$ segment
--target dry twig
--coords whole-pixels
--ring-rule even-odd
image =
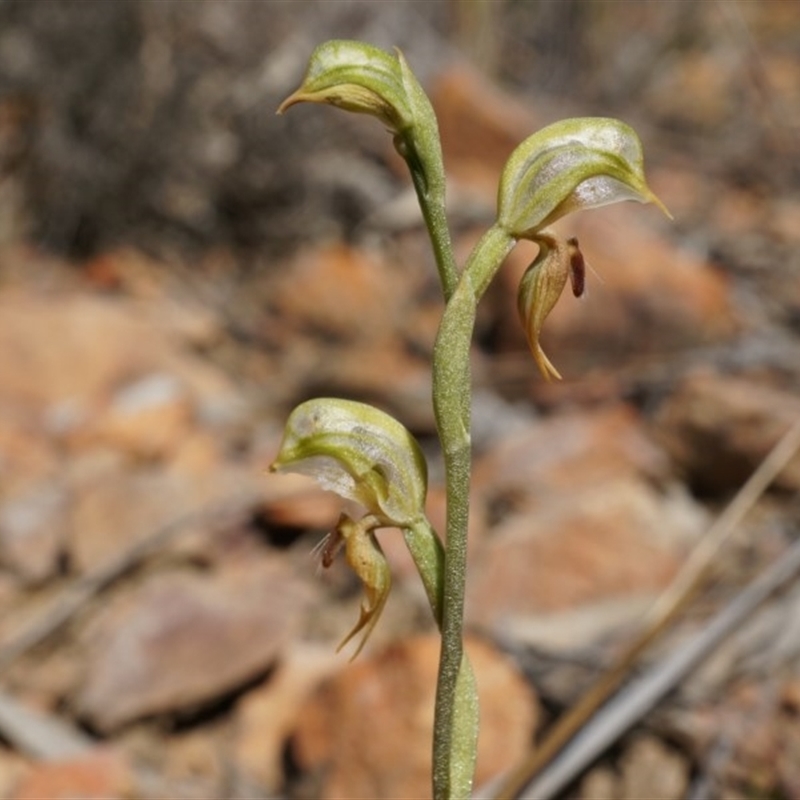
[[[588,729],[587,721],[621,684],[640,655],[670,624],[694,597],[711,570],[715,557],[756,501],[800,449],[800,421],[783,436],[697,545],[679,572],[648,614],[643,631],[616,662],[554,726],[540,745],[504,779],[496,796],[500,800],[551,796],[544,792],[544,777],[535,780],[542,771],[580,730],[580,742],[585,742],[584,729]],[[627,701],[624,726],[632,724],[638,718],[630,712],[644,714],[669,687],[661,688],[665,676],[658,669],[673,670],[665,674],[675,683],[725,635],[717,632],[717,625],[730,625],[727,615],[734,613],[739,621],[794,572],[786,573],[787,565],[794,565],[793,570],[800,568],[800,547],[795,546],[720,613],[697,639],[643,679],[653,681],[638,689],[647,700]],[[591,729],[604,731],[600,739],[592,739],[591,749],[575,742],[583,756],[570,758],[571,777],[575,777],[576,764],[583,766],[597,753],[597,741],[607,747],[622,730],[616,716],[610,716],[607,729],[604,720],[597,720]],[[609,716],[618,713],[615,703],[606,708]],[[697,651],[686,664],[682,659],[686,653],[693,653]],[[623,697],[628,697],[641,683],[636,683]],[[658,692],[653,698],[648,692]]]

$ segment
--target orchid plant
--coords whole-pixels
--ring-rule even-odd
[[[387,527],[401,528],[419,573],[442,639],[435,708],[433,751],[433,796],[438,800],[469,797],[472,787],[478,736],[478,703],[474,677],[463,647],[464,607],[471,457],[470,436],[471,386],[469,355],[478,303],[507,255],[520,239],[534,241],[540,250],[522,279],[518,297],[520,315],[537,366],[546,380],[561,378],[539,344],[540,329],[571,276],[574,294],[582,292],[584,261],[576,239],[565,239],[548,226],[568,213],[626,200],[661,204],[645,183],[641,143],[633,129],[619,120],[604,118],[568,119],[546,127],[522,142],[509,158],[500,178],[496,220],[477,244],[461,270],[456,266],[445,210],[445,175],[436,119],[430,101],[399,51],[392,54],[361,42],[336,40],[324,43],[313,52],[302,85],[281,104],[279,113],[300,102],[322,103],[377,117],[392,133],[395,148],[407,164],[432,245],[445,304],[433,354],[433,405],[445,466],[447,511],[445,547],[425,515],[427,468],[418,443],[400,422],[372,406],[343,399],[323,398],[306,401],[291,413],[273,471],[311,474],[323,486],[365,509],[359,520],[343,514],[322,545],[322,564],[329,565],[340,550],[363,584],[365,596],[358,622],[339,647],[360,633],[357,655],[377,622],[391,587],[391,572],[374,531]]]

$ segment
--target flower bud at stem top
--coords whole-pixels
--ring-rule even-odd
[[[395,149],[407,163],[418,198],[423,216],[430,233],[445,298],[451,295],[457,280],[457,270],[452,250],[445,212],[445,195],[446,183],[436,117],[428,97],[400,51],[391,54],[361,41],[331,40],[317,47],[311,55],[302,85],[280,104],[278,114],[301,102],[325,103],[349,111],[373,116],[382,121],[393,135]]]
[[[352,112],[368,114],[378,118],[392,131],[399,132],[411,123],[411,113],[405,98],[396,58],[381,49],[362,42],[343,40],[331,40],[317,47],[312,53],[302,85],[280,104],[278,114],[301,102],[326,103]]]

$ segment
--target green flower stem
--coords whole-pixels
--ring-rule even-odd
[[[476,768],[479,725],[479,704],[476,683],[473,670],[466,654],[462,653],[455,689],[452,711],[452,735],[448,743],[449,763],[449,771],[447,785],[448,797],[460,800],[470,797]],[[433,791],[437,793],[436,783]],[[434,782],[436,780],[434,768]]]
[[[398,66],[405,95],[412,113],[413,124],[408,128],[398,130],[394,140],[395,147],[406,162],[410,172],[424,220],[429,233],[445,300],[449,300],[456,287],[458,276],[446,214],[446,178],[437,118],[428,97],[411,70],[402,54],[398,51]]]
[[[454,292],[458,279],[458,272],[453,252],[451,237],[446,215],[445,188],[443,180],[435,182],[442,185],[429,185],[421,171],[415,168],[409,159],[408,164],[422,214],[430,239],[436,262],[445,300],[448,301]],[[429,154],[429,158],[437,157],[441,162],[441,152]]]
[[[448,743],[449,762],[447,781],[448,797],[465,798],[470,794],[477,756],[478,718],[478,701],[474,673],[465,652],[461,657],[453,702],[452,735]],[[427,520],[423,520],[404,530],[405,540],[423,582],[432,612],[440,631],[442,627],[445,551],[438,536]]]
[[[441,629],[442,619],[442,609],[444,566],[445,555],[441,541],[426,518],[403,530],[405,541],[422,581],[437,626]]]
[[[434,349],[433,366],[433,395],[437,426],[445,460],[447,490],[447,516],[442,609],[442,642],[434,721],[434,797],[438,800],[456,797],[451,780],[455,768],[453,742],[458,738],[457,687],[463,654],[463,621],[466,574],[471,458],[470,416],[471,406],[470,350],[478,302],[505,257],[514,245],[514,239],[503,229],[496,225],[487,231],[473,250],[454,292],[445,309]]]
[[[462,648],[471,462],[470,420],[471,408],[470,352],[478,302],[517,238],[543,242],[543,228],[571,211],[626,200],[659,203],[644,179],[641,143],[632,128],[617,120],[602,118],[563,120],[533,134],[514,150],[503,171],[498,190],[498,222],[481,238],[460,275],[456,266],[445,210],[446,181],[436,118],[431,103],[399,49],[394,55],[360,42],[333,39],[314,49],[302,85],[279,106],[279,113],[299,102],[317,102],[376,117],[393,133],[395,147],[408,165],[432,245],[446,304],[433,355],[433,397],[437,426],[445,462],[447,499],[446,550],[427,522],[421,519],[427,484],[424,459],[412,437],[399,423],[362,404],[327,399],[297,408],[290,419],[281,452],[272,469],[309,470],[323,485],[365,506],[382,523],[404,528],[406,541],[421,575],[442,639],[434,721],[433,786],[435,800],[462,800],[470,794],[476,756],[478,713],[474,676]],[[546,262],[544,247],[523,298],[522,309],[537,360],[546,376],[559,376],[537,345],[540,325],[565,283],[568,269],[577,270],[569,251],[555,263]],[[338,530],[353,550],[372,543],[346,525]],[[364,587],[379,599],[384,584],[369,577]],[[347,553],[360,569],[360,552]]]

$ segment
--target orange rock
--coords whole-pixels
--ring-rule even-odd
[[[287,652],[276,671],[264,685],[244,696],[239,702],[234,713],[234,742],[233,757],[237,767],[247,778],[269,794],[279,793],[283,782],[283,751],[285,740],[299,717],[300,709],[319,682],[341,664],[341,659],[327,646],[296,645]]]
[[[295,260],[282,271],[270,291],[270,302],[290,327],[301,331],[347,339],[370,338],[396,331],[404,305],[409,299],[409,283],[395,267],[367,252],[339,245],[303,250]]]
[[[34,414],[46,412],[45,421],[54,434],[67,436],[86,425],[114,393],[148,376],[172,376],[198,405],[201,416],[219,414],[221,406],[228,414],[236,399],[233,385],[221,370],[192,355],[184,346],[214,337],[207,329],[214,326],[202,312],[177,306],[166,299],[145,305],[126,299],[63,292],[54,296],[16,289],[0,291],[0,353],[0,401]],[[116,398],[125,413],[130,413],[132,399],[140,404],[145,394],[140,384],[138,398],[124,393]],[[152,384],[148,387],[151,400],[155,393]]]
[[[163,782],[160,793],[151,795],[155,797],[224,797],[230,765],[226,761],[227,749],[222,738],[214,729],[213,724],[197,727],[179,735],[153,742],[153,746],[157,749],[160,763],[159,772]]]
[[[319,529],[333,528],[335,524],[342,507],[341,499],[336,496],[322,490],[312,488],[304,492],[298,492],[291,496],[273,500],[266,504],[260,517],[271,525],[287,528],[304,529],[304,528]]]
[[[437,115],[444,158],[449,175],[460,181],[482,189],[494,200],[500,173],[508,157],[521,141],[536,131],[543,123],[520,100],[503,91],[473,69],[461,65],[439,75],[431,90],[431,99]]]
[[[207,476],[220,468],[222,457],[217,439],[207,431],[194,428],[186,432],[186,437],[181,437],[173,453],[170,462],[171,469],[200,479]]]
[[[620,793],[619,778],[611,768],[602,765],[594,768],[581,780],[577,796],[578,800],[618,800]]]
[[[40,583],[56,573],[65,542],[68,516],[68,497],[63,487],[54,482],[46,482],[0,505],[0,556],[5,564],[27,583]]]
[[[656,593],[666,585],[678,568],[687,537],[698,534],[693,518],[686,519],[683,507],[672,514],[669,503],[643,481],[629,478],[598,483],[594,489],[585,489],[578,493],[557,495],[525,513],[514,515],[497,527],[474,556],[468,589],[469,618],[480,625],[501,626],[538,613],[562,610],[604,600]]]
[[[107,749],[97,749],[88,755],[65,761],[43,763],[35,765],[29,774],[22,779],[12,795],[12,800],[70,800],[79,797],[83,800],[122,800],[136,797],[134,776],[130,768],[118,753]]]
[[[72,566],[82,572],[105,566],[137,543],[180,521],[188,528],[187,517],[196,513],[198,519],[192,526],[201,531],[208,527],[203,515],[221,504],[231,503],[233,498],[244,496],[252,492],[254,506],[263,482],[257,471],[216,459],[212,462],[206,461],[210,453],[198,454],[199,460],[178,459],[174,464],[127,464],[116,450],[88,450],[72,460],[69,479],[72,495],[67,546]]]
[[[782,198],[772,205],[768,221],[772,233],[780,239],[796,246],[800,243],[800,199],[792,198]]]
[[[722,188],[717,184],[712,183],[708,174],[697,169],[695,162],[679,153],[671,153],[669,161],[647,165],[648,184],[677,220],[694,219],[704,219],[712,207],[710,199],[713,195],[716,201],[722,201]]]
[[[800,710],[800,677],[792,677],[785,681],[781,688],[781,701],[784,707],[796,715]]]
[[[0,752],[0,797],[7,798],[13,798],[15,788],[21,786],[23,782],[29,775],[33,768],[32,764],[17,753],[4,747]]]
[[[676,60],[671,69],[659,75],[659,81],[654,81],[650,90],[648,103],[652,112],[658,117],[665,118],[675,125],[687,126],[710,134],[732,122],[735,114],[740,108],[742,74],[739,69],[739,60],[729,58],[718,48],[713,50],[704,48],[685,52]]]
[[[383,336],[374,335],[366,328],[363,338],[346,346],[322,349],[320,361],[310,376],[311,381],[326,387],[326,394],[365,398],[403,420],[405,425],[414,430],[433,431],[435,426],[432,409],[430,365],[425,360],[410,354],[401,340],[398,328]]]
[[[657,414],[655,430],[657,435],[697,489],[707,492],[726,492],[738,488],[749,476],[780,438],[800,417],[800,402],[795,394],[767,385],[761,380],[721,375],[706,371],[687,374]],[[796,456],[775,480],[775,485],[794,491],[800,489],[800,454]]]
[[[342,500],[334,493],[321,489],[315,480],[307,476],[294,473],[277,474],[268,472],[263,478],[265,486],[265,499],[258,512],[260,517],[271,525],[301,529],[330,529],[335,525],[342,508]]]
[[[515,433],[498,441],[488,452],[477,460],[474,472],[474,491],[490,504],[502,503],[513,508],[529,507],[544,500],[554,492],[575,496],[585,488],[596,486],[600,481],[641,476],[656,482],[663,482],[669,478],[670,466],[666,453],[647,435],[639,415],[630,407],[622,404],[594,411],[568,412],[533,422]]]
[[[414,798],[430,796],[432,723],[439,650],[439,636],[422,636],[398,642],[372,658],[358,660],[324,683],[301,711],[291,742],[292,754],[307,783],[304,790],[317,782],[320,797]],[[467,649],[475,671],[481,706],[481,717],[476,786],[515,763],[526,752],[538,719],[538,705],[533,691],[510,660],[485,641],[473,638],[467,641]]]
[[[82,690],[77,701],[79,712],[101,730],[111,730],[135,719],[192,708],[224,694],[267,671],[297,626],[308,599],[307,589],[295,579],[284,562],[276,559],[250,560],[244,563],[232,564],[212,577],[181,573],[156,576],[106,609],[87,633],[88,665]]]
[[[73,566],[83,573],[105,565],[135,544],[173,521],[199,508],[210,499],[200,493],[201,483],[183,474],[155,465],[130,469],[119,463],[103,463],[98,452],[93,465],[85,457],[80,465],[81,474],[74,479],[74,498],[71,509],[68,549]]]
[[[678,800],[685,797],[689,782],[689,765],[688,760],[653,736],[643,736],[634,740],[621,759],[621,797],[627,800],[640,800],[645,797],[654,800]]]
[[[0,498],[5,499],[22,494],[56,476],[60,468],[59,457],[55,447],[37,430],[34,422],[21,409],[17,415],[4,407],[0,414]],[[3,391],[0,385],[0,397]]]
[[[193,413],[192,405],[185,389],[175,377],[167,373],[152,373],[118,389],[107,405],[89,425],[89,438],[119,450],[134,458],[145,459],[167,459],[175,453],[188,435]]]
[[[19,404],[42,408],[63,400],[96,397],[125,375],[132,373],[162,348],[163,338],[143,318],[127,313],[125,305],[106,298],[72,295],[40,296],[20,291],[9,290],[0,294],[0,350],[5,356],[0,362],[0,384],[4,398]]]
[[[672,486],[670,462],[666,454],[647,434],[637,412],[623,404],[592,411],[573,411],[534,421],[502,439],[476,461],[473,492],[496,520],[488,534],[471,544],[468,617],[477,624],[533,634],[555,640],[559,623],[551,618],[553,612],[579,614],[569,622],[577,630],[585,630],[593,624],[605,628],[631,621],[630,608],[637,609],[670,579],[690,542],[704,530],[707,515],[686,493],[653,488]]]
[[[165,272],[164,265],[156,262],[143,253],[131,248],[119,248],[100,253],[81,264],[81,278],[90,285],[106,291],[124,290],[126,295],[151,300],[163,297],[165,290]]]

